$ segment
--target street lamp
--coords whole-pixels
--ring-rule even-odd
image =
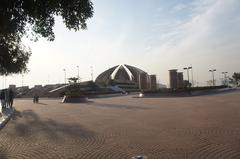
[[[66,69],[63,69],[64,73],[64,82],[66,85]]]
[[[47,84],[50,84],[50,76],[49,73],[47,77],[48,79],[47,80]]]
[[[215,85],[214,72],[217,70],[215,69],[211,69],[213,70],[209,70],[209,72],[212,72],[213,82],[213,86],[215,86]]]
[[[77,66],[77,77],[78,81],[80,81],[79,76],[79,66]]]
[[[228,87],[227,77],[227,73],[229,72],[222,72],[222,73],[224,76],[224,85],[227,85]]]
[[[182,69],[187,70],[188,83],[189,84],[190,84],[189,79],[189,69],[193,70],[192,69],[192,65],[191,67],[185,67]],[[193,81],[193,72],[192,74],[192,83]],[[190,88],[190,85],[189,86]]]
[[[91,78],[93,82],[93,66],[90,66],[91,70]]]
[[[194,82],[193,73],[193,69],[191,64],[191,70],[192,82],[192,87],[194,87]]]
[[[22,73],[22,88],[23,86],[24,75]]]

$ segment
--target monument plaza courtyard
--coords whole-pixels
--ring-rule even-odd
[[[145,156],[150,159],[240,159],[240,93],[232,94],[209,96],[185,97],[135,98],[131,95],[118,97],[106,98],[90,99],[88,103],[72,104],[62,104],[60,99],[40,99],[40,104],[33,104],[31,99],[16,99],[14,105],[16,110],[15,114],[5,127],[0,130],[0,158],[30,159],[65,158],[73,159],[77,158],[82,159],[130,159],[131,157],[140,155]]]

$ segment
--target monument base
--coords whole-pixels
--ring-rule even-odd
[[[81,103],[89,101],[88,100],[88,98],[84,96],[75,96],[77,97],[73,96],[75,97],[71,96],[64,96],[62,100],[62,103]]]

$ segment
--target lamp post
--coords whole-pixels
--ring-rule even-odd
[[[24,76],[22,73],[22,89],[23,87],[23,82],[24,78],[23,80]]]
[[[224,76],[224,85],[227,85],[228,87],[227,77],[227,73],[229,72],[222,72],[222,73]]]
[[[192,82],[192,87],[194,87],[194,82],[193,73],[193,69],[191,64],[191,70]]]
[[[48,77],[47,84],[50,84],[50,75],[49,76],[48,74],[47,79]]]
[[[93,66],[90,66],[91,70],[91,79],[93,82]]]
[[[77,76],[78,82],[80,82],[79,75],[79,66],[77,66]]]
[[[66,85],[66,69],[63,69],[64,73],[64,82]]]
[[[187,70],[188,83],[189,84],[190,84],[189,79],[189,69],[192,69],[192,65],[191,67],[185,67],[182,69]],[[192,83],[193,81],[193,72],[192,74]],[[190,87],[190,86],[191,85],[187,86]]]
[[[212,72],[213,84],[214,87],[215,85],[214,73],[216,70],[217,69],[212,69],[208,71],[211,72]]]

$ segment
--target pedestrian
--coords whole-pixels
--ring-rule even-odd
[[[8,107],[9,109],[9,93],[8,89],[5,89],[4,93],[5,91],[5,107],[7,108]]]
[[[6,104],[5,106],[5,94],[4,90],[1,90],[0,96],[2,108],[5,108]]]
[[[36,103],[36,92],[33,97],[33,103]]]
[[[33,99],[33,103],[38,103],[39,99],[39,95],[38,97],[37,93],[35,93]]]
[[[40,96],[36,95],[36,103],[40,102],[39,101],[39,97]]]
[[[10,87],[8,94],[8,105],[11,109],[13,105],[14,96],[14,93],[12,89]]]

